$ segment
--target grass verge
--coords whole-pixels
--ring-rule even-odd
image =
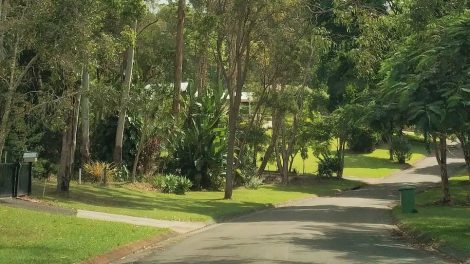
[[[263,186],[256,190],[241,188],[234,190],[233,200],[223,200],[223,192],[190,192],[185,195],[164,194],[154,191],[147,191],[134,189],[125,184],[110,185],[106,187],[88,184],[79,185],[72,183],[70,193],[66,196],[55,195],[55,184],[49,183],[46,189],[46,197],[42,198],[42,184],[37,183],[33,185],[33,194],[38,198],[63,207],[103,212],[158,219],[186,221],[203,221],[218,220],[278,204],[291,200],[305,198],[311,196],[318,196],[332,194],[338,190],[350,189],[362,184],[354,181],[331,179],[321,179],[307,185],[278,186],[274,185]]]
[[[395,161],[389,161],[389,152],[386,145],[381,145],[371,153],[362,154],[360,153],[346,153],[345,158],[345,164],[344,175],[349,177],[368,178],[381,178],[409,167],[406,163],[405,165],[399,164]],[[293,167],[298,173],[316,173],[318,165],[318,160],[310,153],[308,158],[304,161],[302,159],[300,155],[298,155],[294,158]],[[408,163],[412,165],[426,156],[426,150],[423,143],[418,141],[410,140],[412,156]],[[274,161],[268,164],[266,169],[272,171],[278,170]]]
[[[137,240],[148,238],[166,233],[169,230],[145,227],[141,227],[125,224],[88,220],[69,216],[55,215],[4,206],[0,205],[0,263],[18,264],[33,263],[46,263],[50,264],[73,263],[85,260]]]
[[[454,205],[450,206],[443,206],[436,202],[442,197],[441,190],[439,187],[429,189],[417,195],[417,201],[416,199],[418,213],[414,214],[402,214],[399,206],[395,207],[393,211],[395,216],[403,228],[413,234],[418,234],[422,237],[426,237],[436,243],[441,248],[454,253],[464,258],[470,258],[470,185],[468,181],[469,177],[462,174],[451,178],[451,193],[453,197]]]

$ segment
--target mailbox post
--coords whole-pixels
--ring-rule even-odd
[[[28,182],[29,180],[28,187],[28,195],[30,195],[32,191],[32,166],[34,162],[37,162],[38,154],[39,153],[33,152],[25,152],[23,156],[23,162],[28,163],[29,165]]]
[[[39,153],[33,152],[25,152],[23,155],[23,162],[28,163],[32,163],[37,162],[38,154]]]

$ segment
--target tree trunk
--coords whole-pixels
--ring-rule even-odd
[[[261,164],[258,170],[257,174],[260,175],[263,173],[267,165],[269,160],[274,152],[277,143],[279,131],[279,127],[281,120],[280,121],[281,116],[279,112],[279,111],[274,110],[273,116],[272,119],[272,130],[271,141],[266,151]]]
[[[284,184],[288,184],[289,180],[289,155],[287,149],[283,149],[285,150],[281,151],[282,155],[282,171],[281,176],[282,174],[282,183]]]
[[[297,116],[295,116],[293,126],[291,131],[287,132],[285,129],[285,120],[283,116],[281,119],[281,131],[282,137],[281,135],[280,153],[282,162],[281,167],[278,168],[281,175],[283,184],[289,184],[289,178],[290,168],[292,164],[291,159],[295,142],[295,138],[297,123]],[[279,167],[279,161],[278,164]]]
[[[305,174],[305,159],[302,159],[303,165],[303,174]]]
[[[184,28],[185,12],[186,0],[178,0],[178,19],[176,37],[176,47],[175,70],[175,78],[173,95],[172,110],[172,114],[175,118],[178,116],[180,109],[180,96],[181,86],[183,71],[183,63],[184,41]]]
[[[240,43],[237,40],[235,55],[236,53],[236,83],[234,89],[232,88],[230,93],[229,120],[228,134],[227,153],[227,161],[226,184],[224,199],[231,199],[233,190],[233,180],[236,167],[235,160],[235,149],[237,126],[240,109],[242,90],[246,79],[247,63],[250,55],[249,48],[250,39],[246,39],[244,43]],[[245,45],[246,51],[245,55],[242,51],[244,49],[238,45]],[[240,35],[237,39],[241,39]],[[244,54],[245,58],[243,58]]]
[[[76,135],[78,128],[78,120],[80,104],[80,98],[78,94],[72,101],[73,110],[69,112],[66,125],[63,131],[61,155],[60,159],[59,170],[57,180],[57,192],[68,192],[73,171],[74,155],[76,144]]]
[[[285,181],[288,172],[287,171],[286,166],[289,162],[286,162],[286,152],[285,148],[286,142],[285,143],[286,138],[285,131],[285,118],[283,115],[280,120],[279,128],[280,132],[280,141],[276,146],[276,160],[278,168],[278,171],[281,177],[281,183],[285,184],[286,180]]]
[[[262,121],[260,117],[259,116],[259,112],[261,109],[261,105],[263,104],[263,100],[267,86],[264,86],[263,91],[261,94],[260,98],[256,104],[255,110],[253,114],[251,114],[250,120],[247,125],[247,127],[251,129],[255,126],[257,125],[258,127],[262,125]],[[247,137],[247,133],[243,135],[240,141],[239,148],[239,156],[244,155],[244,152],[246,148]],[[259,147],[257,143],[255,141],[252,146],[253,148],[253,164],[256,168],[257,164],[257,156]],[[238,168],[239,162],[235,163],[237,164],[236,168]],[[257,122],[256,124],[254,123]]]
[[[8,0],[0,0],[0,24],[3,24],[5,20],[6,21],[8,6],[9,5]],[[5,32],[2,30],[0,30],[0,64],[6,57],[6,52],[4,46],[4,38]]]
[[[338,141],[338,145],[339,145],[337,149],[337,153],[339,161],[339,167],[340,167],[338,172],[337,175],[338,178],[342,178],[343,177],[344,169],[344,164],[345,146],[346,142],[345,140],[340,138]]]
[[[139,145],[136,156],[135,157],[133,164],[132,177],[132,182],[135,183],[136,183],[136,176],[138,164],[140,157],[142,149],[143,148]]]
[[[227,69],[224,73],[224,77],[229,95],[230,96],[228,130],[227,155],[227,161],[226,182],[224,199],[231,199],[233,190],[233,181],[236,167],[235,160],[235,150],[237,127],[242,91],[246,80],[250,56],[251,34],[252,24],[247,25],[250,10],[245,9],[240,15],[244,18],[236,20],[236,24],[230,26],[227,43],[229,61]],[[224,61],[222,58],[224,53],[219,42],[221,36],[219,33],[217,47],[217,57],[219,65],[224,69],[223,65]],[[242,11],[236,9],[235,12]],[[236,76],[234,83],[234,76]]]
[[[72,135],[72,131],[70,128],[69,124],[63,129],[62,140],[62,146],[58,173],[57,178],[57,192],[69,192],[70,177],[71,178],[70,157],[69,158],[70,153],[69,148],[70,150],[70,144]]]
[[[11,60],[10,71],[9,85],[8,90],[5,97],[5,104],[2,117],[0,124],[0,159],[2,156],[3,149],[8,132],[9,128],[9,119],[11,110],[11,106],[14,94],[17,88],[13,85],[15,77],[17,64],[17,56],[18,52],[19,38],[16,34],[16,40],[14,48],[13,55]]]
[[[81,113],[81,151],[80,149],[81,155],[81,160],[83,164],[90,162],[90,149],[89,126],[89,117],[90,105],[88,93],[89,91],[89,73],[87,67],[85,67],[82,74],[82,88]]]
[[[231,199],[233,190],[233,184],[235,164],[235,158],[234,156],[235,152],[235,148],[236,132],[237,126],[238,112],[234,107],[230,107],[229,114],[228,131],[227,154],[227,164],[226,181],[224,199]]]
[[[207,84],[207,69],[208,65],[207,52],[208,46],[207,41],[204,41],[201,53],[199,56],[197,70],[198,68],[196,79],[196,83],[197,87],[198,95],[202,95]],[[207,38],[207,36],[204,37]]]
[[[287,146],[285,152],[285,157],[286,155],[287,163],[285,160],[285,165],[289,165],[289,157],[291,157],[293,153],[296,142],[297,136],[296,138],[299,122],[299,116],[298,118],[299,113],[296,113],[294,117],[293,123],[292,130],[290,134],[290,140],[288,140]],[[285,178],[285,183],[288,184],[289,182],[289,173],[290,169],[287,169],[287,173],[285,174],[286,180]],[[298,110],[301,111],[303,110]],[[293,157],[292,160],[293,162]]]
[[[389,150],[389,160],[393,161],[394,160],[393,153],[392,141],[392,137],[391,135],[387,135],[386,137],[387,143]]]
[[[72,133],[73,133],[72,137],[71,156],[71,162],[72,164],[75,160],[75,155],[77,138],[79,121],[80,113],[80,108],[81,94],[77,94],[75,98],[75,106],[73,110],[73,128]]]
[[[0,22],[3,21],[3,14],[5,13],[3,13],[5,9],[4,7],[4,3],[5,4],[7,0],[0,0]],[[3,31],[0,32],[1,36],[3,36]]]
[[[279,148],[278,144],[276,144],[274,151],[276,159],[277,170],[281,177],[281,179],[283,178],[282,173],[282,163],[283,165],[282,158],[282,152]]]
[[[470,180],[470,136],[469,136],[464,132],[460,133],[457,134],[457,135],[461,144],[462,149],[467,170],[469,178],[469,182]]]
[[[259,149],[256,143],[254,143],[253,146],[253,165],[256,169],[257,164],[258,156],[257,158],[258,149]]]
[[[116,165],[122,165],[122,159],[123,141],[125,126],[127,111],[127,106],[129,98],[130,90],[132,82],[133,66],[134,59],[135,53],[134,45],[129,46],[126,52],[126,62],[125,77],[123,83],[123,87],[119,112],[118,123],[116,131],[115,142],[115,146],[113,156],[113,160]],[[138,30],[137,29],[137,21],[134,22],[134,31]]]
[[[440,168],[441,183],[443,192],[443,196],[442,203],[445,204],[449,204],[451,201],[450,189],[449,184],[447,165],[447,136],[445,135],[439,135],[439,142],[437,142],[436,136],[433,136],[433,139],[435,147],[435,154],[438,164]]]
[[[144,147],[145,139],[144,135],[141,135],[141,139],[140,140],[137,148],[137,152],[133,163],[132,176],[132,182],[135,183],[136,181],[136,176],[138,164],[142,150]]]
[[[294,160],[297,155],[297,153],[292,153],[289,158],[289,173],[292,173],[293,164]]]

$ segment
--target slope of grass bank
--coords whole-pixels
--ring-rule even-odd
[[[42,187],[40,183],[34,184],[33,195],[56,205],[71,208],[105,212],[158,219],[188,221],[202,221],[217,220],[295,199],[331,194],[340,189],[348,189],[360,185],[360,183],[346,180],[328,179],[316,180],[313,184],[284,186],[271,185],[263,186],[256,190],[241,188],[234,190],[233,200],[223,200],[223,192],[190,192],[185,195],[164,194],[156,191],[147,191],[134,189],[125,184],[110,185],[106,187],[88,184],[72,184],[69,195],[65,196],[56,195],[54,190],[55,184],[50,182],[47,187],[46,197],[42,198]]]
[[[35,263],[42,264],[75,263],[95,256],[131,242],[165,233],[167,229],[161,229],[135,226],[124,224],[83,219],[70,216],[55,215],[4,206],[0,205],[0,263],[17,264]]]
[[[345,168],[344,175],[352,177],[377,178],[381,178],[407,168],[425,157],[427,153],[424,144],[416,142],[411,142],[411,147],[412,155],[410,160],[405,164],[399,164],[395,161],[391,161],[389,158],[389,152],[387,147],[383,145],[371,153],[367,154],[357,154],[349,153],[345,155]]]
[[[414,214],[402,214],[399,207],[394,208],[394,214],[400,223],[406,228],[413,232],[422,233],[435,240],[442,245],[453,248],[461,252],[466,252],[467,257],[470,257],[470,188],[469,177],[463,173],[459,176],[451,178],[451,192],[454,204],[451,206],[443,206],[436,202],[442,197],[441,189],[438,187],[427,190],[417,195],[417,207],[418,213]]]

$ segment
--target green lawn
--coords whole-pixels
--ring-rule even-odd
[[[345,156],[345,166],[344,175],[351,177],[377,178],[381,178],[408,167],[408,165],[401,165],[396,162],[389,160],[389,155],[387,147],[384,145],[380,145],[374,152],[367,154],[363,154],[347,153]],[[426,156],[426,151],[423,144],[415,141],[411,141],[413,155],[408,163],[412,165]],[[309,156],[305,163],[305,173],[316,173],[318,164],[318,160],[309,152]],[[297,155],[294,160],[293,167],[297,172],[302,173],[304,172],[303,161],[300,155]],[[278,169],[275,163],[269,163],[266,169],[273,171]]]
[[[62,263],[73,263],[84,260],[137,240],[143,239],[165,233],[167,229],[160,229],[134,226],[130,225],[82,219],[70,216],[53,215],[4,206],[0,206],[0,263],[16,264],[37,263],[51,264]]]
[[[87,184],[82,185],[72,184],[70,193],[66,198],[54,194],[54,184],[50,183],[47,188],[46,197],[42,198],[42,184],[38,183],[34,184],[33,193],[36,197],[46,200],[54,204],[65,207],[106,212],[120,214],[158,219],[189,221],[198,221],[219,220],[231,216],[291,200],[317,195],[325,195],[333,193],[338,189],[349,189],[360,184],[354,181],[331,179],[321,179],[312,184],[285,186],[264,186],[255,191],[242,188],[234,190],[233,200],[223,200],[223,192],[190,192],[185,195],[164,194],[154,191],[137,190],[124,185],[116,185],[105,187]]]
[[[440,187],[433,188],[417,195],[417,207],[418,213],[414,214],[402,214],[399,207],[394,208],[394,213],[398,220],[407,227],[415,231],[423,232],[434,238],[443,244],[467,253],[470,257],[470,190],[469,177],[463,173],[459,176],[451,178],[451,194],[454,201],[455,205],[451,206],[443,206],[435,204],[442,196]]]

